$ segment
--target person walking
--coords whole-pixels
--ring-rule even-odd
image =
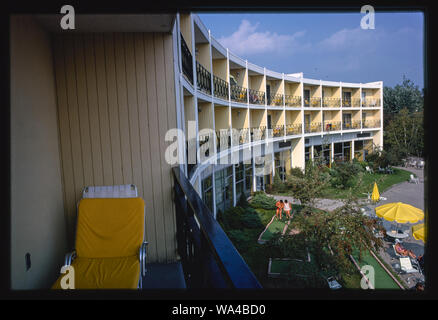
[[[291,207],[291,203],[288,202],[287,199],[284,202],[284,211],[286,214],[289,220],[290,218],[291,220],[291,212],[292,208]]]
[[[277,207],[276,212],[276,217],[278,221],[278,216],[281,221],[282,217],[282,213],[284,206],[283,200],[279,200],[278,202],[277,200],[276,207]]]

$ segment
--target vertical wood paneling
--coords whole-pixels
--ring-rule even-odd
[[[142,187],[141,171],[140,145],[139,140],[139,124],[138,115],[137,94],[136,71],[134,47],[134,43],[133,34],[125,34],[124,44],[125,50],[125,60],[127,91],[127,95],[129,122],[129,128],[131,152],[132,170],[132,179],[133,183],[140,188]]]
[[[111,100],[110,92],[111,92],[110,88],[107,88],[107,78],[105,60],[105,51],[103,35],[98,33],[95,37],[95,58],[97,82],[98,104],[99,123],[95,123],[100,127],[100,136],[102,152],[103,179],[104,185],[109,185],[114,184],[113,165],[111,151],[111,135],[113,128],[110,128],[108,105]]]
[[[136,76],[138,94],[139,116],[138,114],[140,137],[140,149],[142,168],[142,196],[145,201],[146,213],[145,221],[146,229],[146,239],[156,239],[154,200],[152,186],[150,182],[150,178],[152,174],[152,166],[150,153],[149,134],[147,94],[146,75],[147,72],[145,64],[145,50],[143,34],[139,33],[134,34],[135,42]],[[158,244],[155,242],[151,242],[148,246],[148,252],[149,256],[157,260]]]
[[[176,257],[175,228],[175,212],[172,200],[172,185],[171,166],[165,162],[165,152],[168,145],[164,140],[167,130],[176,127],[175,83],[173,65],[173,44],[171,35],[140,33],[108,33],[104,34],[69,35],[55,40],[55,59],[64,188],[66,212],[71,217],[76,216],[76,203],[80,198],[82,188],[87,185],[135,184],[146,203],[146,238],[149,243],[148,259],[152,262],[174,261]],[[74,223],[68,227],[74,231]]]
[[[92,34],[86,34],[84,37],[84,49],[85,61],[87,92],[88,102],[89,108],[88,108],[90,119],[91,152],[93,167],[93,171],[94,183],[97,185],[103,185],[103,169],[102,154],[99,119],[99,108],[97,92],[97,85],[95,60],[94,43]]]
[[[77,83],[75,67],[74,50],[74,40],[72,36],[66,36],[64,40],[64,48],[66,72],[67,96],[67,106],[68,110],[71,139],[72,156],[74,177],[74,187],[77,200],[84,185],[84,175],[82,155],[82,147],[79,115],[78,104]]]
[[[94,185],[92,157],[89,116],[87,92],[87,84],[85,68],[85,63],[83,41],[83,39],[81,35],[74,37],[74,55],[76,76],[77,98],[78,104],[79,128],[81,140],[81,148],[83,165],[84,185]],[[82,186],[78,186],[78,188],[82,188]]]
[[[157,242],[165,247],[164,226],[163,218],[164,212],[164,203],[163,199],[161,170],[156,170],[155,165],[161,162],[160,156],[159,139],[154,138],[157,134],[159,137],[159,128],[157,88],[161,85],[157,83],[156,74],[156,66],[153,37],[153,34],[144,34],[145,48],[146,76],[147,87],[148,107],[149,137],[149,141],[151,153],[151,163],[153,167],[151,178],[152,186],[152,190],[154,198],[155,225]],[[157,253],[157,261],[166,261],[166,252],[159,250]]]
[[[117,91],[115,63],[114,50],[114,38],[113,34],[107,34],[104,35],[104,46],[105,56],[97,58],[95,59],[105,59],[107,87],[108,93],[109,129],[110,127],[110,139],[111,159],[112,163],[114,184],[123,184],[122,161],[119,119]]]
[[[129,119],[129,111],[127,103],[127,91],[126,76],[125,57],[124,38],[124,34],[120,33],[116,33],[114,36],[115,58],[116,66],[116,78],[119,114],[120,133],[121,143],[122,166],[123,178],[123,183],[125,184],[132,183],[132,173],[131,150],[130,142]]]
[[[163,217],[162,224],[164,240],[167,247],[169,240],[169,236],[167,226],[169,226],[171,222],[169,219],[169,213],[171,213],[171,199],[170,194],[165,191],[171,189],[170,181],[168,175],[170,168],[166,162],[165,159],[166,144],[164,140],[168,127],[167,121],[168,117],[167,112],[167,108],[163,108],[162,105],[167,106],[167,95],[165,77],[164,52],[163,35],[155,33],[154,36],[155,61],[156,75],[156,83],[161,85],[156,86],[157,90],[157,101],[160,101],[158,108],[159,136],[163,138],[159,140],[159,147],[160,163],[162,163],[161,168],[162,189],[163,203]]]
[[[165,73],[164,71],[167,96],[167,122],[168,128],[177,128],[177,114],[172,110],[176,110],[175,82],[174,75],[173,45],[173,39],[171,35],[163,35],[164,45],[164,53]],[[167,234],[167,246],[170,252],[176,251],[176,239],[175,234],[171,231],[176,230],[176,223],[174,207],[172,203],[171,193],[168,200],[170,204],[169,210],[166,215],[167,226],[172,226],[172,228],[166,226]],[[169,188],[173,189],[173,182],[171,170],[171,166],[166,163],[166,167],[169,184]]]

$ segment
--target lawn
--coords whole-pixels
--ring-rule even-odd
[[[378,189],[380,194],[394,185],[403,182],[408,181],[410,177],[410,172],[405,170],[394,168],[394,174],[385,174],[373,173],[375,174],[364,173],[363,178],[362,186],[353,191],[353,195],[362,198],[366,198],[368,192],[371,193],[373,189],[374,182],[377,182]],[[321,198],[336,199],[341,199],[346,198],[349,192],[349,189],[339,189],[332,187],[328,187],[322,192]],[[354,187],[358,181],[358,177],[354,177],[352,184]]]

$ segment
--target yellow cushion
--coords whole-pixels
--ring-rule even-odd
[[[143,240],[144,224],[144,201],[140,198],[87,198],[81,200],[79,204],[75,247],[78,258],[99,258],[122,257],[138,255],[139,249]]]
[[[140,275],[140,265],[138,256],[131,256],[129,257],[92,259],[88,258],[77,258],[73,261],[72,265],[74,268],[75,289],[137,289]],[[64,274],[62,274],[51,288],[54,289],[61,289],[60,283]]]

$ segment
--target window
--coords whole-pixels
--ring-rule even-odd
[[[203,201],[208,208],[209,208],[212,213],[213,211],[213,179],[211,174],[210,176],[202,180],[202,197]]]
[[[310,160],[310,155],[311,157],[310,153],[310,149],[311,147],[309,146],[307,147],[305,147],[305,160],[306,162]]]

